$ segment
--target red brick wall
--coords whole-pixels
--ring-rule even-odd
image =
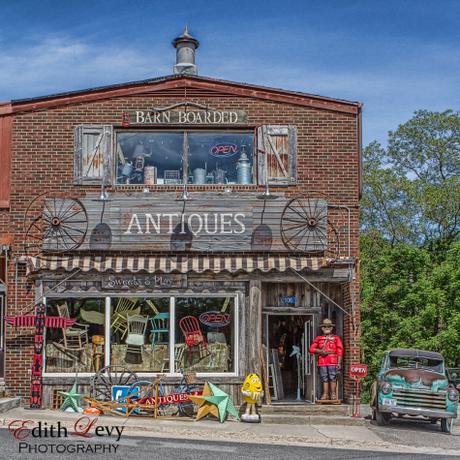
[[[28,205],[37,194],[45,192],[62,192],[69,195],[82,195],[88,191],[98,191],[97,187],[73,186],[74,127],[79,124],[120,124],[122,111],[146,110],[179,102],[184,98],[170,97],[132,96],[97,102],[86,103],[14,115],[12,134],[11,220],[0,214],[0,232],[6,231],[15,233],[13,256],[21,253],[23,215]],[[348,205],[351,210],[351,256],[358,257],[359,201],[359,163],[357,139],[357,115],[242,97],[210,97],[193,98],[195,101],[218,110],[247,110],[249,126],[255,127],[265,124],[289,124],[297,126],[297,167],[298,185],[281,188],[290,196],[314,190],[326,193],[333,204]],[[28,396],[29,369],[32,361],[32,331],[28,329],[15,331],[7,328],[7,341],[6,384],[12,392]],[[34,287],[26,280],[23,265],[19,271],[18,296],[18,306],[14,306],[14,267],[12,262],[9,273],[10,297],[9,314],[23,313],[34,298]],[[345,360],[346,367],[351,359],[359,361],[359,343],[352,340],[350,321],[346,321],[345,345],[349,352]],[[120,187],[116,190],[142,190],[143,185]],[[359,326],[359,300],[356,296],[356,318]],[[349,395],[351,382],[345,381],[346,390]],[[358,293],[358,279],[353,284],[353,289]],[[240,189],[254,189],[248,186]],[[157,187],[159,191],[168,189]],[[351,309],[348,301],[347,308]]]

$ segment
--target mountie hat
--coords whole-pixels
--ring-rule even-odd
[[[331,320],[326,318],[327,319],[324,319],[321,325],[322,329],[324,327],[329,327],[331,328],[335,326],[335,324],[333,324]]]

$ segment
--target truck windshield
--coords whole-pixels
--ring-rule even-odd
[[[424,369],[429,370],[443,374],[444,372],[444,366],[443,361],[424,358],[418,357],[400,357],[390,356],[390,367],[403,368],[407,368]]]

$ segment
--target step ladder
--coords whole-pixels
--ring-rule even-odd
[[[274,365],[269,363],[268,368],[268,385],[270,393],[271,399],[274,400],[278,400],[277,388],[276,375],[274,371]]]

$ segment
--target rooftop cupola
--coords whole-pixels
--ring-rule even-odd
[[[184,33],[173,40],[172,44],[176,49],[176,63],[173,68],[174,74],[180,74],[197,75],[197,68],[195,62],[195,51],[199,46],[199,41],[190,35],[190,34],[186,25],[183,32]]]

